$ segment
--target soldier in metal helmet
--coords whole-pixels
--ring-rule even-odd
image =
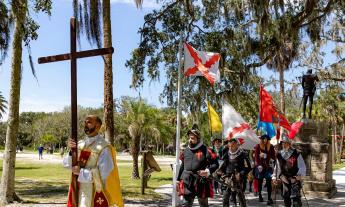
[[[215,153],[214,153],[204,145],[199,131],[196,124],[192,129],[187,132],[189,142],[181,158],[182,163],[179,172],[177,179],[177,190],[179,193],[179,195],[183,195],[183,202],[182,206],[187,207],[193,206],[193,202],[196,196],[201,207],[208,207],[208,198],[213,196],[212,182],[209,177],[218,167],[217,157]]]
[[[305,111],[306,113],[306,107],[308,99],[309,99],[309,119],[311,119],[312,109],[313,101],[313,97],[315,93],[316,89],[316,82],[319,81],[318,77],[316,74],[312,74],[312,70],[310,68],[307,72],[307,74],[302,76],[303,97],[303,118],[306,118]]]
[[[243,149],[239,147],[240,145],[236,138],[234,138],[225,140],[225,144],[228,146],[224,152],[222,159],[223,162],[217,171],[217,175],[221,177],[221,181],[223,181],[225,185],[222,185],[223,193],[223,207],[229,207],[230,203],[230,197],[233,202],[237,205],[236,198],[237,196],[239,198],[239,202],[241,207],[245,207],[246,203],[244,193],[244,188],[243,184],[246,178],[247,173],[251,170],[249,158],[247,153]]]
[[[291,141],[286,134],[283,134],[281,141],[283,146],[282,150],[278,151],[277,156],[277,163],[275,167],[272,179],[273,179],[274,184],[278,184],[278,178],[282,183],[282,195],[284,202],[285,207],[290,207],[291,205],[294,207],[302,207],[301,196],[300,192],[302,187],[301,182],[301,177],[306,175],[306,168],[305,163],[301,154],[301,153],[291,146]]]

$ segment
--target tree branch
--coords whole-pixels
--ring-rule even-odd
[[[303,11],[303,15],[304,14],[300,19],[293,23],[294,27],[303,27],[307,25],[308,25],[314,21],[315,21],[322,18],[323,17],[328,13],[331,11],[331,7],[334,3],[334,0],[329,0],[329,1],[324,9],[320,10],[324,13],[319,16],[314,18],[307,23],[303,24],[302,24],[304,20],[308,18],[312,13],[313,9],[311,8],[306,7],[306,10]],[[315,6],[315,2],[312,6],[314,7]]]
[[[167,6],[166,8],[159,12],[160,13],[156,16],[151,18],[152,19],[146,20],[144,23],[144,27],[146,23],[152,23],[152,21],[154,21],[154,25],[158,19],[162,16],[163,16],[166,11],[172,8],[180,2],[182,2],[182,0],[176,0],[176,1]]]
[[[330,77],[324,77],[321,79],[326,80],[331,80],[339,82],[344,82],[345,80],[345,78]]]
[[[176,0],[176,1],[167,6],[167,7],[158,13],[159,14],[145,21],[142,27],[142,29],[145,28],[146,24],[150,23],[154,25],[156,24],[157,20],[159,20],[159,18],[163,16],[165,12],[177,5],[178,3],[184,1],[182,0]],[[143,33],[141,33],[140,38],[140,44],[142,41]]]
[[[207,34],[207,32],[206,32],[199,27],[199,26],[192,23],[191,26],[198,28],[202,33]]]
[[[320,19],[322,18],[331,11],[331,5],[333,4],[333,0],[330,0],[327,5],[322,11],[323,11],[323,15],[322,13],[321,15],[314,18],[308,22],[301,25],[300,27],[303,27],[308,25],[315,21]]]
[[[267,62],[271,57],[271,55],[266,56],[261,62],[256,62],[249,64],[244,67],[248,68],[254,68],[262,66],[267,63]]]
[[[322,35],[323,36],[319,36],[327,40],[339,43],[345,43],[345,39],[341,39],[340,37],[338,38],[332,39],[332,38],[328,36]]]

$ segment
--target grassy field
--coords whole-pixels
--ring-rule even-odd
[[[332,167],[333,171],[336,170],[340,169],[345,167],[345,163],[341,163],[337,164],[333,164],[333,169]]]
[[[59,164],[44,164],[37,162],[32,162],[26,163],[21,161],[17,161],[16,166],[16,191],[23,201],[29,203],[34,203],[38,202],[43,203],[64,203],[67,197],[70,174],[69,170],[65,169]],[[128,165],[119,165],[120,180],[124,199],[137,200],[144,200],[161,199],[160,195],[155,193],[154,189],[164,184],[172,183],[172,171],[170,166],[162,166],[162,172],[153,172],[151,178],[148,182],[148,187],[145,191],[145,195],[140,195],[140,180],[132,180],[131,177],[132,167],[128,161]],[[2,172],[2,160],[0,160],[0,176]],[[127,163],[125,160],[118,163]]]

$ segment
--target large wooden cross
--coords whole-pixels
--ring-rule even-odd
[[[77,144],[77,134],[78,130],[77,125],[78,121],[77,120],[77,59],[82,58],[101,55],[112,54],[114,51],[113,47],[82,51],[76,52],[76,44],[77,40],[76,33],[77,24],[76,20],[73,16],[70,21],[70,53],[63,54],[38,58],[38,63],[41,64],[47,63],[67,60],[71,60],[71,137]],[[73,207],[78,207],[78,193],[79,195],[77,184],[77,180],[78,176],[73,174],[72,175],[71,187],[72,191],[72,203]],[[71,150],[72,152],[72,166],[78,165],[77,154],[77,148],[75,148]]]

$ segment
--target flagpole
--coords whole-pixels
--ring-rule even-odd
[[[181,70],[182,70],[183,40],[183,33],[181,30],[180,34],[179,51],[179,55],[178,76],[178,82],[177,86],[178,90],[177,105],[177,116],[176,137],[176,159],[174,167],[173,180],[172,204],[173,207],[180,205],[179,204],[179,198],[176,191],[177,178],[180,166],[179,162],[180,148],[180,142],[181,122],[181,99],[182,87],[181,89],[182,75]]]
[[[211,143],[212,141],[212,136],[213,138],[212,131],[212,126],[211,122],[212,124],[211,119],[209,106],[208,97],[207,91],[206,93],[206,101],[207,105],[208,117],[209,127],[211,138]]]

